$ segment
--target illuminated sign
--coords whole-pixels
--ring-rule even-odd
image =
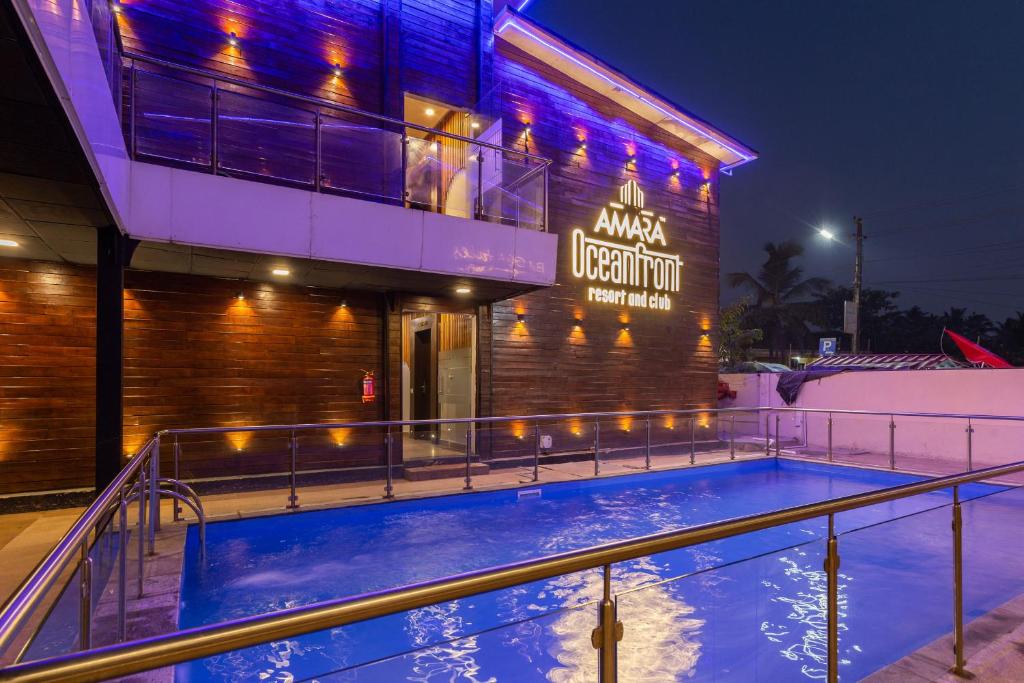
[[[644,194],[635,181],[631,180],[619,189],[619,202],[611,202],[602,211],[589,235],[581,228],[574,229],[571,236],[572,270],[574,276],[592,283],[587,289],[587,301],[656,310],[671,310],[672,295],[680,291],[683,262],[677,254],[666,253],[665,218],[644,208]]]

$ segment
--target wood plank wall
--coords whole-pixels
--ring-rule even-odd
[[[510,45],[497,40],[496,72],[504,87],[504,142],[552,158],[549,206],[550,230],[561,236],[556,286],[494,305],[493,414],[519,414],[711,407],[716,403],[717,357],[711,338],[700,336],[699,327],[715,330],[718,318],[719,240],[716,161],[615,104],[587,90]],[[572,277],[569,236],[572,227],[592,228],[602,208],[617,198],[619,187],[632,177],[645,191],[647,207],[667,217],[667,253],[679,253],[684,262],[682,288],[671,311],[647,311],[585,301],[587,283]],[[568,424],[556,431],[555,448],[590,439],[572,434],[582,427]],[[637,436],[629,424],[616,425],[601,439],[608,444]],[[532,127],[528,140],[521,135],[527,121]],[[636,154],[637,164],[626,166],[629,154]],[[578,331],[572,327],[576,316],[584,322]],[[525,324],[517,322],[518,313],[526,314]]]
[[[377,420],[382,406],[361,403],[362,368],[381,372],[381,295],[136,271],[126,275],[125,316],[125,450],[130,454],[158,429],[186,426],[227,426],[244,424]],[[95,332],[95,269],[87,267],[7,258],[0,260],[0,328],[5,350],[0,366],[0,493],[92,487],[94,463]],[[183,440],[183,476],[199,476],[280,471],[285,461],[288,434],[242,435]],[[380,463],[382,455],[380,434],[334,431],[300,438],[300,468]]]
[[[124,46],[128,51],[201,68],[266,85],[317,96],[370,111],[401,116],[402,93],[408,92],[463,108],[471,108],[478,99],[477,56],[478,22],[491,23],[490,0],[431,0],[427,1],[363,0],[325,1],[321,0],[251,0],[241,3],[228,0],[201,0],[185,3],[174,0],[123,0],[119,23]],[[231,32],[238,37],[237,47],[227,43]],[[334,64],[342,66],[343,76],[334,76]]]
[[[92,487],[95,445],[94,411],[95,387],[95,270],[56,263],[0,258],[0,339],[4,348],[0,361],[0,494],[36,490]]]

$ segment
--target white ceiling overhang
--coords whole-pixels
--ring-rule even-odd
[[[604,96],[718,160],[725,170],[750,162],[759,157],[756,152],[699,119],[639,85],[594,57],[541,27],[507,6],[495,20],[495,34],[526,53],[558,70],[589,89]]]

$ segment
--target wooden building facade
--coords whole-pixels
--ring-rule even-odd
[[[337,289],[149,271],[134,265],[126,274],[124,329],[124,449],[126,457],[156,430],[167,428],[451,417],[713,407],[716,392],[719,259],[719,186],[723,156],[580,80],[595,58],[581,50],[571,53],[582,67],[568,70],[501,34],[499,22],[515,22],[548,47],[567,44],[512,9],[495,7],[490,0],[194,0],[124,0],[117,19],[125,52],[199,68],[408,120],[423,116],[410,105],[466,115],[428,122],[467,135],[466,120],[498,121],[502,145],[550,158],[546,229],[560,236],[556,285],[502,300],[430,295],[401,286]],[[93,393],[95,389],[95,268],[85,265],[5,258],[0,261],[0,321],[9,348],[0,379],[0,494],[86,487],[93,481]],[[241,436],[181,444],[185,477],[279,471],[289,435]],[[380,465],[383,456],[382,433],[339,430],[300,438],[301,469]],[[530,425],[516,424],[471,436],[483,458],[517,452]],[[553,451],[584,449],[591,426],[568,420],[549,429]],[[756,154],[695,118],[693,128],[752,159]],[[606,444],[628,444],[634,436],[628,422],[609,426]],[[363,371],[372,371],[379,382],[375,402],[361,401]],[[466,433],[432,434],[434,444],[457,452]],[[416,391],[425,381],[437,382],[423,407],[417,408]],[[451,168],[463,163],[464,149],[445,149]],[[653,426],[664,440],[679,426],[668,421]]]

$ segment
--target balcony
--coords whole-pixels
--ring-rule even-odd
[[[458,110],[452,117],[472,117],[474,138],[145,57],[124,56],[125,108],[121,114],[132,165],[130,234],[145,240],[496,280],[526,288],[553,284],[558,237],[547,233],[548,160],[501,146],[501,122]]]

